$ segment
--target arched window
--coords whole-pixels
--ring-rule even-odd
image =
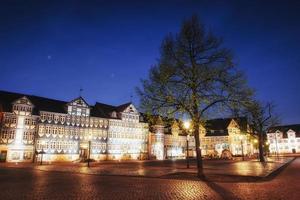
[[[116,118],[117,116],[115,111],[114,111],[111,113],[111,117]]]

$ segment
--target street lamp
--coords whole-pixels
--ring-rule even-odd
[[[42,147],[41,156],[40,166],[41,164],[42,166],[43,159],[43,155],[45,152],[44,151],[44,147],[46,143],[44,140],[41,142]]]
[[[140,157],[139,155],[141,161],[142,159],[142,147],[140,147]]]
[[[244,160],[244,155],[243,142],[243,137],[241,134],[239,137],[241,141],[241,145],[242,157],[243,162],[245,159]]]
[[[185,121],[184,123],[184,127],[187,131],[186,143],[187,145],[186,147],[187,151],[186,155],[187,153],[186,157],[187,163],[187,168],[189,168],[189,137],[190,137],[189,133],[190,123],[189,121]]]
[[[266,140],[265,145],[266,145],[268,149],[267,154],[269,157],[269,150],[270,152],[269,148],[269,144],[271,144],[267,141]]]
[[[256,139],[254,139],[255,148],[257,151],[257,146],[258,140]]]
[[[275,137],[276,151],[276,155],[277,161],[279,159],[279,155],[278,146],[277,137],[277,133],[275,133]]]
[[[88,167],[90,167],[90,161],[91,147],[91,140],[92,136],[90,135],[89,134],[88,148]]]

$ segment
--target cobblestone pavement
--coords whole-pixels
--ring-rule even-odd
[[[138,199],[221,199],[212,189],[203,182],[197,181],[187,181],[147,178],[124,177],[114,176],[102,176],[64,173],[56,172],[49,172],[26,169],[0,169],[0,200],[9,199],[132,199],[130,200]]]
[[[281,200],[300,200],[300,158],[298,158],[295,160],[282,171],[279,175],[268,181],[249,183],[218,183],[218,187],[219,186],[226,191],[229,191],[237,197],[241,199],[255,199],[260,200],[258,199]]]
[[[245,182],[241,183],[231,182],[219,182],[184,180],[180,180],[153,178],[137,177],[111,176],[104,176],[57,172],[49,172],[29,169],[0,168],[0,199],[96,199],[267,199],[278,200],[276,199],[298,200],[300,196],[300,158],[298,158],[283,170],[279,175],[268,181],[260,182]]]
[[[86,163],[79,163],[71,164],[73,163],[47,164],[42,165],[36,164],[18,164],[10,163],[0,164],[0,167],[32,168],[47,171],[58,171],[88,174],[111,175],[136,176],[155,177],[160,177],[175,173],[196,173],[196,164],[194,160],[190,160],[190,169],[186,169],[186,160],[168,160],[164,161],[155,161],[133,162],[108,162],[104,161],[99,163],[92,163],[90,168],[86,167]],[[242,176],[256,176],[263,177],[267,175],[275,169],[279,167],[291,158],[283,158],[276,160],[270,160],[264,164],[261,163],[256,160],[238,162],[240,161],[212,160],[204,160],[204,170],[206,174],[216,174]]]

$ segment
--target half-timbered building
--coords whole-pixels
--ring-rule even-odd
[[[30,95],[0,91],[0,159],[13,162],[26,161],[32,161],[35,157],[49,161],[67,161],[84,160],[88,158],[97,160],[110,159],[135,159],[144,157],[147,153],[147,149],[148,129],[147,124],[140,121],[139,113],[132,103],[127,103],[119,106],[115,106],[99,103],[90,106],[81,96],[68,102]]]

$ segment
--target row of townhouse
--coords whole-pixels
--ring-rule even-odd
[[[0,160],[12,162],[39,160],[42,156],[44,160],[53,161],[65,161],[84,160],[88,157],[95,160],[118,159],[125,158],[134,159],[146,157],[147,153],[148,131],[148,124],[140,120],[140,115],[132,103],[128,103],[118,106],[113,106],[100,103],[90,106],[81,96],[68,102],[30,95],[0,91]]]
[[[224,118],[208,120],[203,124],[200,125],[200,148],[203,156],[218,157],[226,157],[228,153],[231,155],[237,155],[241,156],[252,155],[257,152],[257,139],[250,134],[250,129],[246,118],[242,117],[243,118]],[[153,124],[153,129],[150,133],[150,156],[155,156],[156,159],[185,158],[189,153],[189,156],[196,156],[195,138],[191,134],[191,132],[184,129],[182,122],[175,120],[165,120],[163,124],[159,119],[160,122]]]
[[[68,102],[31,95],[0,91],[0,161],[19,162],[43,159],[47,161],[78,161],[90,158],[97,160],[144,159],[170,159],[185,158],[188,152],[190,156],[195,156],[195,138],[187,131],[183,129],[182,122],[176,120],[169,123],[159,120],[151,124],[144,115],[140,113],[132,103],[127,103],[117,106],[100,103],[89,105],[81,96]],[[250,155],[254,153],[255,149],[246,118],[210,119],[200,126],[200,136],[202,156],[220,156],[228,151],[233,155]]]

